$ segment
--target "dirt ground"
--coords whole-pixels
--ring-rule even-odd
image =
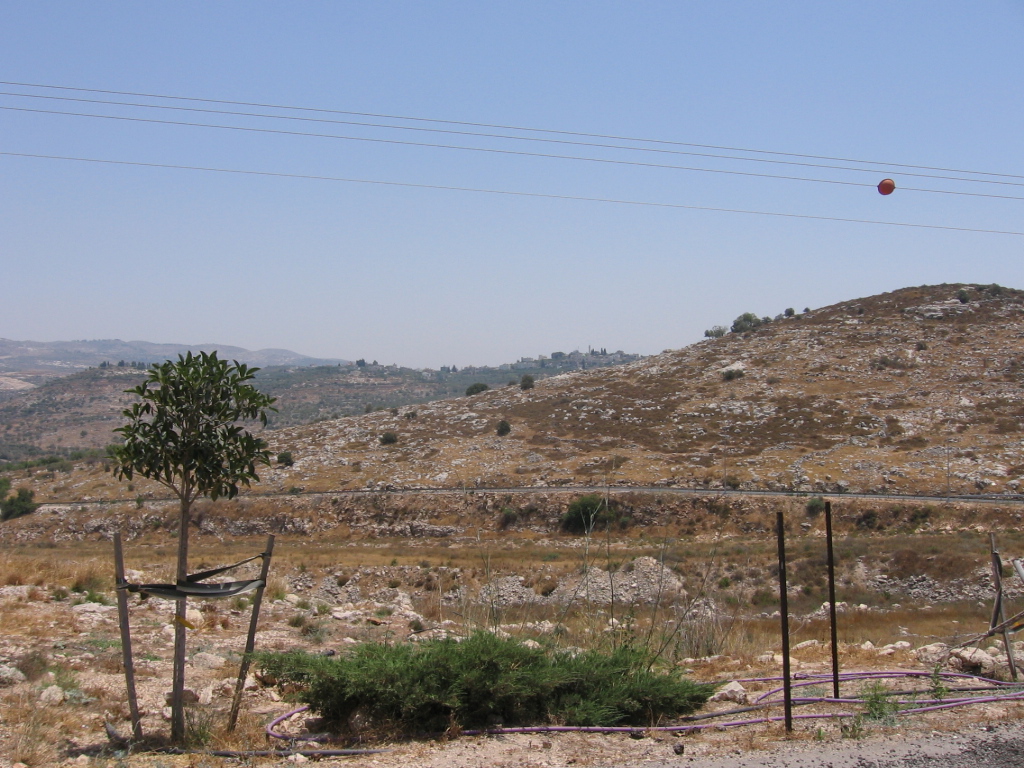
[[[250,618],[247,605],[230,601],[199,603],[189,613],[187,685],[197,699],[189,710],[189,731],[200,746],[190,755],[129,751],[109,742],[105,722],[124,735],[130,731],[114,592],[80,574],[78,593],[25,574],[25,583],[0,587],[0,768],[60,765],[175,768],[237,764],[240,760],[213,756],[209,750],[259,750],[288,748],[288,742],[267,739],[264,728],[272,719],[296,709],[279,691],[253,675],[246,683],[238,731],[228,735],[224,729]],[[399,742],[369,742],[358,746],[384,751],[342,758],[308,758],[321,764],[365,768],[494,768],[650,766],[832,766],[836,768],[920,764],[931,755],[941,755],[951,767],[962,755],[973,766],[1017,765],[1024,734],[1024,699],[883,719],[798,719],[790,735],[778,721],[725,728],[715,723],[782,715],[781,707],[726,716],[698,732],[642,730],[617,734],[573,733],[508,734]],[[386,637],[404,641],[421,624],[426,637],[460,629],[454,622],[431,619],[400,590],[387,586],[354,602],[347,595],[325,604],[314,577],[297,569],[274,594],[268,588],[255,645],[260,650],[342,651],[354,643]],[[145,734],[156,736],[170,731],[165,698],[170,690],[173,635],[172,602],[131,596],[129,601],[140,710]],[[777,683],[748,679],[778,676],[782,671],[777,636],[766,635],[740,653],[681,661],[700,682],[744,679],[746,701],[710,702],[703,712],[735,709],[769,691]],[[896,670],[929,673],[933,667],[918,659],[915,649],[933,642],[934,637],[890,626],[891,633],[907,639],[878,646],[846,633],[839,652],[843,671]],[[801,679],[830,672],[828,645],[812,640],[793,647],[793,673]],[[798,715],[862,711],[860,704],[812,704],[797,710]],[[305,756],[242,757],[241,764],[254,766],[306,761]],[[297,736],[307,729],[305,713],[285,721],[278,729]],[[929,680],[892,684],[916,687],[920,698],[927,698]],[[844,696],[864,694],[857,683],[843,685]],[[826,697],[830,685],[823,680],[810,695]],[[317,749],[315,742],[297,741],[295,749]],[[876,639],[882,614],[872,619]]]

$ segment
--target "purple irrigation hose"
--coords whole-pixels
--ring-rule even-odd
[[[274,730],[276,726],[295,715],[309,710],[309,706],[307,705],[288,712],[272,720],[266,727],[265,731],[267,736],[283,740],[291,740],[294,738],[286,734]]]
[[[647,727],[627,726],[537,726],[465,730],[460,733],[467,736],[487,735],[572,732],[593,733],[695,732],[711,728],[718,729],[784,721],[784,716],[764,717],[714,723]],[[898,711],[897,715],[915,714],[948,709],[974,704],[1010,701],[1024,701],[1024,689],[993,696],[952,699],[935,699],[924,701],[899,701],[900,704],[928,704]],[[840,678],[844,681],[903,678],[933,678],[935,674],[910,671],[889,671],[885,672],[858,672],[844,673]],[[295,715],[308,710],[307,705],[276,717],[266,728],[267,735],[277,739],[297,741],[311,741],[324,740],[322,736],[293,737],[275,730],[277,725]],[[992,687],[1013,687],[1020,688],[1019,684],[964,673],[944,672],[937,675],[944,679],[966,679],[982,682]],[[864,703],[862,699],[850,698],[810,697],[794,699],[797,704],[827,703],[848,704]],[[851,712],[799,714],[792,718],[804,720],[848,718],[857,716]],[[832,679],[830,674],[802,675],[795,687],[813,686]],[[335,753],[354,754],[372,754],[375,750],[313,750],[297,752],[306,755]],[[758,697],[754,709],[775,704],[769,698],[781,692],[783,688],[774,688]],[[777,677],[739,679],[734,682],[774,682],[782,679]],[[284,752],[275,752],[271,754],[287,754]]]

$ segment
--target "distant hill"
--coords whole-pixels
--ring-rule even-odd
[[[296,356],[301,362],[286,365],[260,364],[260,354],[267,360],[282,359],[295,353],[250,353],[239,348],[221,347],[219,355],[261,365],[254,383],[264,392],[278,399],[268,423],[270,430],[463,395],[469,385],[480,381],[491,387],[505,386],[527,374],[539,380],[563,370],[604,367],[636,360],[640,356],[617,352],[557,353],[551,358],[525,358],[515,363],[496,367],[443,368],[439,370],[422,370],[364,362],[326,361]],[[123,391],[143,381],[146,359],[140,360],[139,350],[160,351],[164,360],[173,349],[141,342],[140,347],[122,346],[124,342],[85,342],[93,355],[104,358],[95,366],[80,370],[69,367],[75,359],[74,342],[67,342],[71,352],[52,345],[62,358],[49,358],[38,348],[20,359],[50,362],[51,370],[0,375],[0,461],[17,461],[45,454],[67,455],[73,451],[102,448],[115,440],[112,430],[122,423],[122,412],[131,400]],[[68,367],[60,368],[53,364],[58,359]]]
[[[0,339],[0,373],[24,373],[47,376],[62,375],[107,363],[112,364],[138,362],[145,364],[172,359],[189,351],[195,352],[217,350],[221,358],[237,360],[253,366],[301,366],[346,364],[346,360],[316,358],[281,349],[266,349],[254,351],[232,346],[213,344],[159,344],[143,341],[101,340],[42,342]]]
[[[263,485],[324,490],[383,484],[399,487],[623,484],[829,492],[1016,493],[1024,488],[1024,292],[998,286],[944,285],[904,289],[772,320],[748,316],[735,332],[618,367],[566,374],[539,381],[533,390],[505,387],[477,395],[272,432],[273,448],[292,452],[295,466],[268,472]],[[502,419],[510,422],[511,434],[499,438],[495,428]],[[382,446],[379,437],[393,431],[398,441]]]

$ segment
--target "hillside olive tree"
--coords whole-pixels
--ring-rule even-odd
[[[192,505],[202,495],[212,499],[236,497],[240,486],[259,480],[255,465],[271,463],[266,443],[243,428],[239,421],[258,421],[265,425],[275,399],[259,392],[250,382],[258,369],[218,359],[216,352],[191,354],[151,367],[143,384],[125,391],[140,399],[123,413],[128,422],[116,430],[125,441],[111,450],[116,477],[131,480],[135,475],[154,480],[168,488],[179,501],[177,581],[184,584],[187,576],[188,537]],[[183,696],[186,649],[186,597],[176,599],[172,708],[172,740],[179,743],[185,739]]]

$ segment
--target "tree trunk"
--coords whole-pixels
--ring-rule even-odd
[[[187,598],[176,599],[173,667],[171,739],[174,744],[183,744],[185,740],[184,694],[186,653],[186,624]],[[190,511],[191,503],[187,493],[181,497],[180,505],[179,542],[176,580],[178,584],[184,583],[187,577],[188,543]]]

